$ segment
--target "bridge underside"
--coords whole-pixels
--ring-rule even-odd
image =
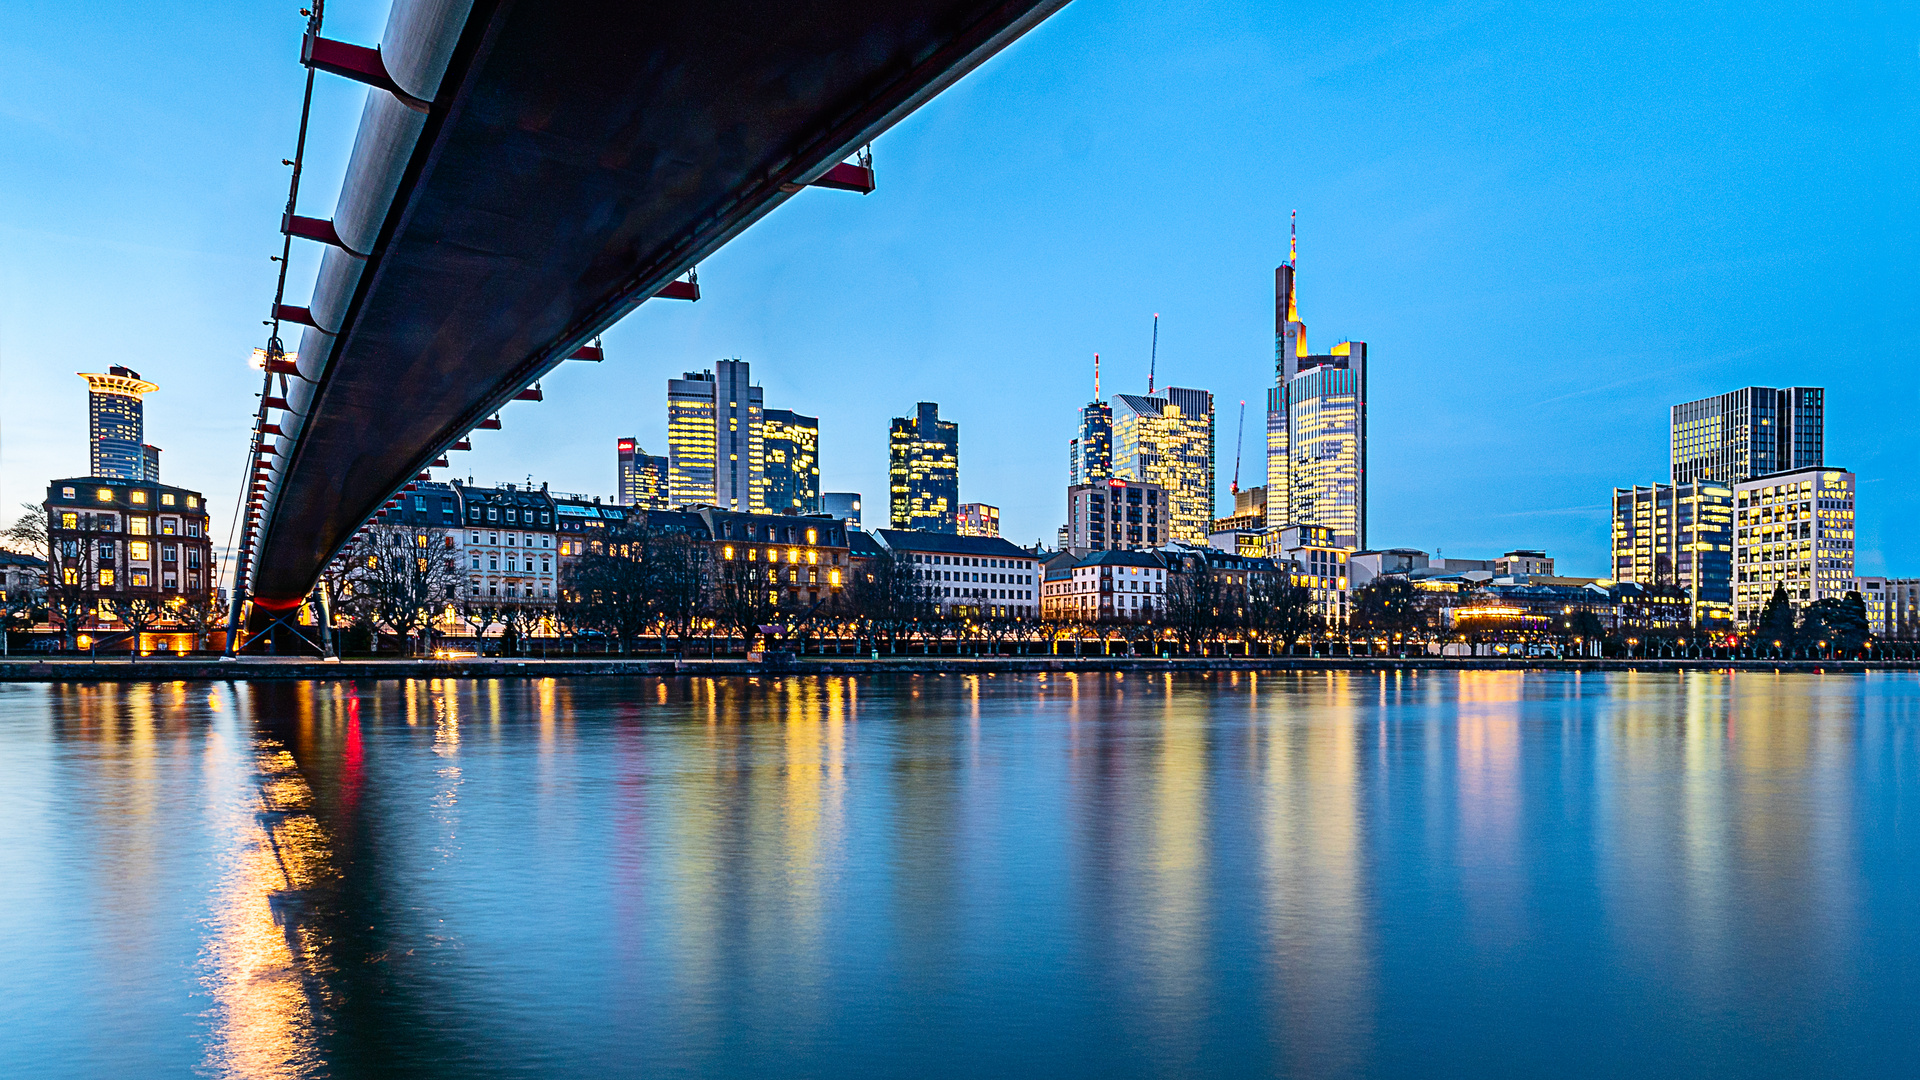
[[[399,0],[380,52],[400,89],[431,104],[424,112],[379,89],[370,96],[335,222],[345,249],[328,249],[299,352],[300,378],[285,381],[287,404],[256,531],[248,591],[265,607],[282,607],[310,591],[324,565],[368,517],[457,439],[574,350],[858,147],[1062,5],[1066,0],[830,0],[613,3],[588,0]]]

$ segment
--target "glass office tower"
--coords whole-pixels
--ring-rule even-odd
[[[820,478],[818,459],[819,423],[817,418],[805,416],[786,410],[768,410],[763,413],[762,446],[767,512],[777,514],[805,514],[819,512]]]
[[[1216,455],[1213,396],[1209,391],[1170,387],[1161,395],[1116,395],[1113,401],[1113,476],[1141,481],[1160,486],[1166,496],[1166,533],[1169,540],[1206,545],[1214,516],[1215,459]]]
[[[1713,629],[1733,629],[1734,493],[1730,486],[1709,482],[1676,485],[1662,484],[1613,489],[1612,578],[1645,586],[1676,585],[1688,591],[1691,623]]]
[[[1355,551],[1367,547],[1367,344],[1358,340],[1340,343],[1327,354],[1309,354],[1304,323],[1299,317],[1295,285],[1295,267],[1290,263],[1276,268],[1275,386],[1269,389],[1267,419],[1267,524],[1272,530],[1291,525],[1332,529],[1335,545]]]
[[[673,505],[706,505],[739,512],[765,513],[763,446],[763,390],[750,382],[750,364],[737,360],[721,360],[708,372],[687,372],[682,379],[668,380],[668,419],[670,499]]]
[[[668,509],[670,495],[670,463],[668,457],[648,455],[634,438],[618,439],[618,500],[620,504],[648,509]]]
[[[957,423],[939,420],[937,403],[920,402],[913,418],[893,418],[890,430],[890,522],[894,529],[955,533],[958,526],[958,462],[959,440]]]
[[[1707,481],[1728,485],[1774,473],[1822,466],[1824,443],[1824,390],[1812,387],[1777,388],[1749,387],[1671,407],[1671,483],[1680,484]]]
[[[90,456],[90,476],[158,483],[159,479],[159,450],[144,443],[143,396],[159,389],[156,384],[142,379],[136,372],[122,366],[112,366],[107,374],[79,374],[89,384]]]

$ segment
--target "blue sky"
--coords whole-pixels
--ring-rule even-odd
[[[931,399],[962,427],[962,498],[999,504],[1010,538],[1050,540],[1063,512],[1065,445],[1100,351],[1109,392],[1144,390],[1152,313],[1161,312],[1160,380],[1217,394],[1224,506],[1239,399],[1254,408],[1242,481],[1262,476],[1258,412],[1272,372],[1272,267],[1285,256],[1287,212],[1300,210],[1300,305],[1316,350],[1348,336],[1371,343],[1371,541],[1477,558],[1515,546],[1548,548],[1566,572],[1604,573],[1610,488],[1665,479],[1667,406],[1747,384],[1827,387],[1827,461],[1861,474],[1860,570],[1920,575],[1920,486],[1913,471],[1920,320],[1920,12],[1907,5],[1305,4],[1079,0],[878,142],[876,194],[805,192],[701,268],[702,302],[648,305],[607,336],[609,363],[569,365],[455,464],[482,482],[542,478],[562,490],[612,493],[616,437],[664,452],[664,380],[727,355],[749,359],[771,405],[820,416],[824,486],[867,493],[870,521],[883,510],[887,420]],[[12,0],[0,10],[0,502],[38,499],[47,479],[85,472],[83,371],[122,361],[163,386],[149,401],[148,438],[165,449],[164,476],[232,508],[256,379],[243,365],[260,340],[300,91],[298,4],[148,6]],[[323,78],[302,211],[329,217],[364,90]],[[387,11],[379,0],[334,0],[330,33],[375,42]],[[302,302],[317,256],[296,246],[294,302]]]

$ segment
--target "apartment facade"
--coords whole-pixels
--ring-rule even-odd
[[[1822,598],[1845,596],[1854,582],[1855,475],[1843,469],[1816,468],[1795,470],[1756,478],[1735,485],[1735,617],[1742,630],[1758,624],[1766,603],[1776,589],[1782,587],[1796,610]]]

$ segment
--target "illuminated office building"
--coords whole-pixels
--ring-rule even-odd
[[[1803,387],[1787,388],[1749,387],[1671,407],[1671,483],[1681,484],[1704,480],[1729,485],[1766,475],[1823,465],[1824,392],[1821,388]]]
[[[957,531],[960,536],[995,538],[999,537],[999,508],[983,503],[966,503],[959,506],[957,517]]]
[[[1069,443],[1069,486],[1093,483],[1113,476],[1113,411],[1111,405],[1101,400],[1099,369],[1099,359],[1096,353],[1094,371],[1094,399],[1081,409],[1076,435]]]
[[[1115,477],[1093,483],[1070,486],[1068,490],[1068,520],[1062,547],[1095,551],[1116,550],[1152,551],[1167,543],[1166,520],[1169,498],[1160,485]]]
[[[722,359],[709,372],[690,372],[668,383],[669,499],[673,505],[701,505],[739,512],[765,512],[763,459],[763,389],[750,383],[748,362]]]
[[[846,522],[858,529],[861,523],[861,497],[860,493],[840,492],[831,492],[820,495],[820,511],[832,518]]]
[[[957,532],[959,435],[957,423],[939,420],[937,403],[920,402],[913,418],[893,418],[890,431],[890,521],[894,529],[949,533]]]
[[[107,374],[80,374],[89,384],[90,454],[90,476],[159,483],[159,448],[144,444],[143,395],[158,390],[157,384],[142,379],[136,372],[122,366],[112,366]]]
[[[1309,354],[1304,323],[1299,318],[1295,285],[1295,259],[1291,253],[1289,263],[1276,268],[1276,344],[1275,385],[1269,389],[1267,415],[1267,525],[1275,529],[1291,524],[1331,529],[1338,547],[1363,550],[1367,545],[1367,344],[1359,341],[1341,342],[1326,355]]]
[[[1725,630],[1732,630],[1734,543],[1734,491],[1726,485],[1708,482],[1681,484],[1661,484],[1613,489],[1612,578],[1646,587],[1661,585],[1678,586],[1686,591],[1690,601],[1690,623]]]
[[[648,455],[635,439],[624,438],[617,441],[618,459],[618,502],[622,505],[635,506],[647,509],[665,509],[669,506],[670,484],[670,465],[668,457]]]
[[[1759,477],[1735,485],[1735,616],[1742,628],[1756,627],[1775,588],[1782,588],[1797,611],[1819,599],[1843,596],[1854,587],[1854,557],[1855,475],[1845,470],[1813,468]]]
[[[766,509],[771,514],[810,514],[818,511],[820,502],[818,453],[819,437],[818,419],[783,410],[766,410],[763,417],[762,452],[764,467]]]
[[[1113,401],[1113,470],[1115,477],[1158,485],[1167,497],[1162,540],[1205,545],[1214,517],[1215,445],[1213,396],[1209,391],[1168,387],[1163,395],[1116,395]]]

